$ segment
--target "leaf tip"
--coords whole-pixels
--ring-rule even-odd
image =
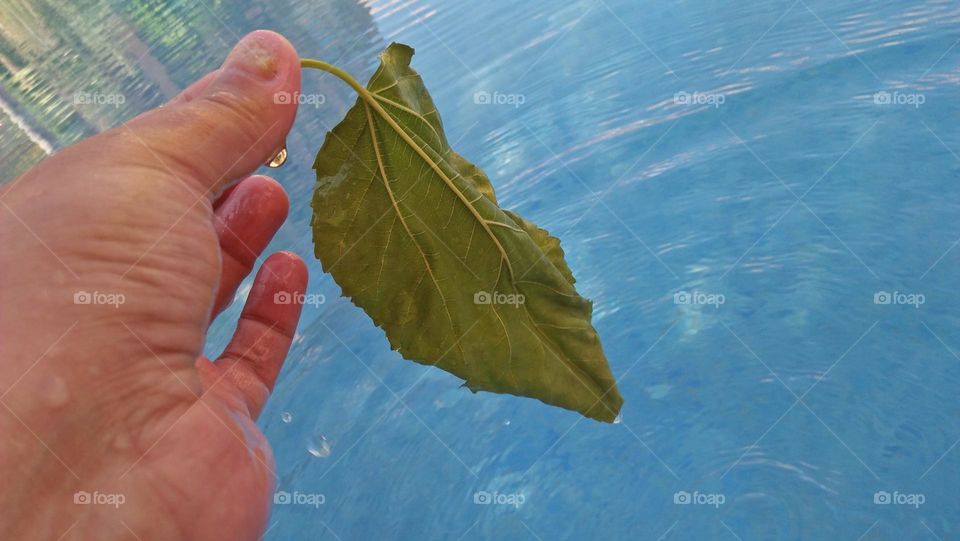
[[[380,59],[383,64],[387,64],[396,63],[405,66],[409,66],[412,57],[415,53],[415,49],[413,47],[397,42],[392,42],[380,55]]]

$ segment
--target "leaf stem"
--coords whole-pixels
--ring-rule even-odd
[[[310,68],[325,71],[338,77],[350,86],[362,96],[366,94],[367,90],[347,72],[337,67],[323,61],[312,59],[301,59],[300,64],[302,68]]]

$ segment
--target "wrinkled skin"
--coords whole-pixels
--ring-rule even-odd
[[[299,305],[274,302],[275,292],[302,293],[308,277],[302,260],[288,252],[271,255],[261,266],[230,345],[215,363],[201,356],[208,323],[233,299],[237,285],[255,266],[261,252],[287,215],[288,203],[284,190],[272,178],[249,175],[280,148],[295,117],[295,104],[274,99],[275,93],[299,91],[300,73],[296,52],[284,38],[261,30],[242,39],[220,69],[210,73],[165,106],[59,152],[0,189],[0,480],[0,539],[101,539],[254,540],[265,531],[275,482],[273,458],[268,443],[254,423],[277,377],[299,317]],[[114,502],[122,497],[122,505],[75,504],[80,490]],[[90,305],[74,298],[81,292],[100,294]]]

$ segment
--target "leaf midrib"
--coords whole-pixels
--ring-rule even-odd
[[[500,254],[502,263],[506,264],[512,283],[516,281],[511,262],[503,246],[490,228],[488,221],[480,215],[478,211],[440,167],[423,149],[396,121],[379,103],[374,95],[364,87],[360,95],[368,106],[374,109],[383,120],[414,150],[443,181],[480,224],[496,247]],[[425,122],[424,118],[416,113],[412,113]]]
[[[515,288],[519,282],[515,279],[510,261],[504,249],[490,228],[490,225],[502,226],[515,231],[520,229],[498,221],[489,221],[483,218],[439,166],[402,127],[400,127],[389,113],[381,107],[373,93],[367,91],[364,95],[365,108],[377,158],[386,185],[387,181],[382,165],[379,147],[375,139],[374,127],[369,112],[371,106],[387,123],[434,171],[457,196],[471,212],[487,233],[500,252],[502,261],[507,264],[511,282]],[[607,393],[598,396],[596,390],[603,391],[599,383],[593,380],[589,373],[572,361],[559,354],[545,344],[550,343],[543,334],[537,321],[524,305],[524,310],[534,325],[533,329],[528,328],[540,341],[548,351],[571,371],[580,382],[598,397],[597,403],[602,403]],[[453,322],[439,286],[435,280],[425,255],[410,232],[395,202],[391,189],[387,186],[388,192],[397,214],[421,255],[427,268],[441,295],[445,309],[452,326]],[[509,351],[512,351],[512,342],[508,331],[495,306],[491,306],[504,331]],[[425,118],[411,109],[404,107],[400,107],[409,113],[429,125]],[[512,352],[508,357],[512,360]],[[581,376],[586,377],[586,382]]]

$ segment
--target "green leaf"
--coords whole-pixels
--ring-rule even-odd
[[[578,295],[558,239],[514,213],[500,209],[486,174],[449,148],[438,112],[419,75],[409,65],[414,49],[394,43],[380,55],[381,65],[365,89],[341,72],[337,73],[361,94],[342,122],[329,132],[314,164],[317,174],[312,223],[316,255],[349,298],[383,328],[392,347],[409,360],[438,367],[460,377],[470,389],[532,397],[609,423],[614,420],[623,404],[591,320],[592,303]]]

